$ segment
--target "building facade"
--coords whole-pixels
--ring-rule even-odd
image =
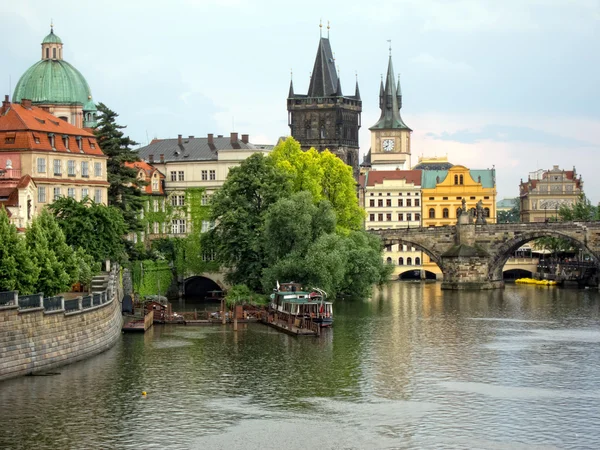
[[[249,142],[249,135],[244,134],[239,139],[238,134],[234,132],[228,136],[208,134],[204,139],[191,136],[184,138],[181,134],[175,139],[155,139],[149,145],[138,149],[138,155],[143,161],[157,170],[160,174],[164,174],[164,194],[166,198],[167,206],[172,205],[174,215],[170,220],[170,231],[167,223],[167,230],[172,236],[185,235],[191,231],[190,215],[189,206],[186,202],[192,192],[199,188],[202,190],[201,206],[207,205],[211,195],[223,185],[230,169],[238,165],[252,154],[257,153],[269,154],[274,147],[270,145],[256,145]],[[202,231],[208,231],[212,225],[205,220],[202,224]]]
[[[412,131],[403,121],[399,112],[402,107],[402,94],[399,78],[396,84],[391,54],[388,63],[385,87],[382,79],[380,87],[379,106],[382,112],[377,123],[371,127],[370,170],[405,170],[411,168],[411,135]]]
[[[307,150],[313,147],[320,152],[328,149],[353,168],[354,177],[358,177],[359,130],[361,126],[361,119],[362,103],[357,82],[353,96],[343,96],[341,82],[336,69],[335,62],[329,39],[321,36],[307,94],[296,94],[291,81],[287,102],[288,122],[292,136],[300,143],[303,150]]]
[[[106,157],[100,149],[95,136],[89,132],[57,118],[43,109],[33,106],[29,100],[23,99],[20,104],[12,104],[7,97],[0,108],[0,180],[20,190],[17,204],[10,207],[18,208],[20,212],[15,215],[15,224],[19,227],[25,227],[33,217],[39,213],[44,206],[63,196],[81,200],[87,197],[98,203],[106,204],[108,185],[106,167]],[[31,195],[31,189],[35,189],[35,195]]]
[[[51,31],[43,40],[41,46],[41,60],[34,64],[24,73],[16,84],[12,99],[13,103],[19,103],[24,99],[30,100],[31,104],[45,110],[60,119],[79,128],[90,128],[97,125],[97,110],[88,83],[80,72],[73,66],[63,59],[63,42],[54,32],[51,26]]]
[[[421,172],[417,170],[409,170],[381,171],[373,170],[360,177],[360,186],[362,205],[366,212],[365,229],[417,228],[421,226]],[[412,247],[404,245],[394,245],[385,248],[384,261],[388,264],[394,265],[393,277],[397,278],[408,272],[416,272],[416,279],[421,277],[420,271],[423,259],[422,252]]]
[[[577,202],[578,198],[583,192],[583,180],[577,175],[575,167],[570,171],[561,170],[558,165],[554,165],[551,170],[540,170],[530,173],[527,182],[520,181],[520,206],[521,222],[544,222],[553,219],[558,216],[558,211],[562,205],[571,205]]]

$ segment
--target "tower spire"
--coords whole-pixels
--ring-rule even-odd
[[[358,80],[357,72],[355,72],[356,83],[355,88],[355,99],[360,100],[360,93],[359,89]]]
[[[398,104],[398,109],[401,109],[402,107],[402,96],[400,80],[400,72],[398,75],[398,79],[396,91],[396,95]]]
[[[371,129],[410,129],[403,121],[400,115],[401,99],[401,93],[399,89],[399,79],[396,83],[393,67],[391,53],[389,58],[387,74],[384,88],[383,79],[380,86],[380,101],[381,115],[378,121]]]
[[[290,98],[294,97],[293,80],[293,71],[294,70],[290,69],[290,86],[289,91],[288,98]]]

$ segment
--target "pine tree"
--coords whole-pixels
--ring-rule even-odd
[[[127,127],[116,123],[117,114],[101,102],[97,106],[100,115],[97,128],[93,131],[103,152],[108,158],[107,167],[108,181],[110,185],[108,192],[108,203],[122,210],[125,221],[129,227],[129,231],[141,230],[141,225],[138,219],[138,215],[143,206],[143,202],[141,188],[145,185],[145,181],[137,179],[137,171],[125,166],[125,162],[135,162],[140,160],[137,154],[130,147],[138,144],[123,133],[123,129]]]

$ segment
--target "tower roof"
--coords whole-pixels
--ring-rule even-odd
[[[403,121],[400,115],[401,101],[401,93],[399,90],[400,84],[398,79],[398,87],[396,84],[391,56],[390,54],[386,78],[385,87],[382,93],[380,87],[380,101],[381,115],[377,123],[370,128],[371,130],[376,129],[403,129],[412,131]]]
[[[338,78],[335,66],[335,63],[329,40],[328,38],[320,37],[319,44],[314,66],[311,77],[308,93],[308,97],[323,97],[336,96],[338,84]]]
[[[51,27],[51,30],[49,34],[43,39],[42,44],[62,44],[62,40],[55,33],[54,35],[53,27]]]

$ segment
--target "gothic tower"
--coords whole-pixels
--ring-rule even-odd
[[[392,62],[392,58],[390,53],[385,85],[381,80],[380,89],[379,104],[381,111],[381,115],[377,123],[370,128],[371,134],[371,147],[370,151],[371,165],[372,170],[380,170],[411,169],[411,135],[412,131],[403,121],[400,114],[400,110],[402,106],[402,95],[399,78],[396,84]]]
[[[343,96],[341,84],[337,71],[329,39],[321,36],[307,95],[295,94],[291,82],[287,101],[288,117],[288,124],[291,130],[291,135],[300,142],[303,150],[307,150],[313,147],[320,152],[328,149],[353,168],[354,176],[358,176],[359,129],[361,125],[362,104],[357,82],[354,96]]]

